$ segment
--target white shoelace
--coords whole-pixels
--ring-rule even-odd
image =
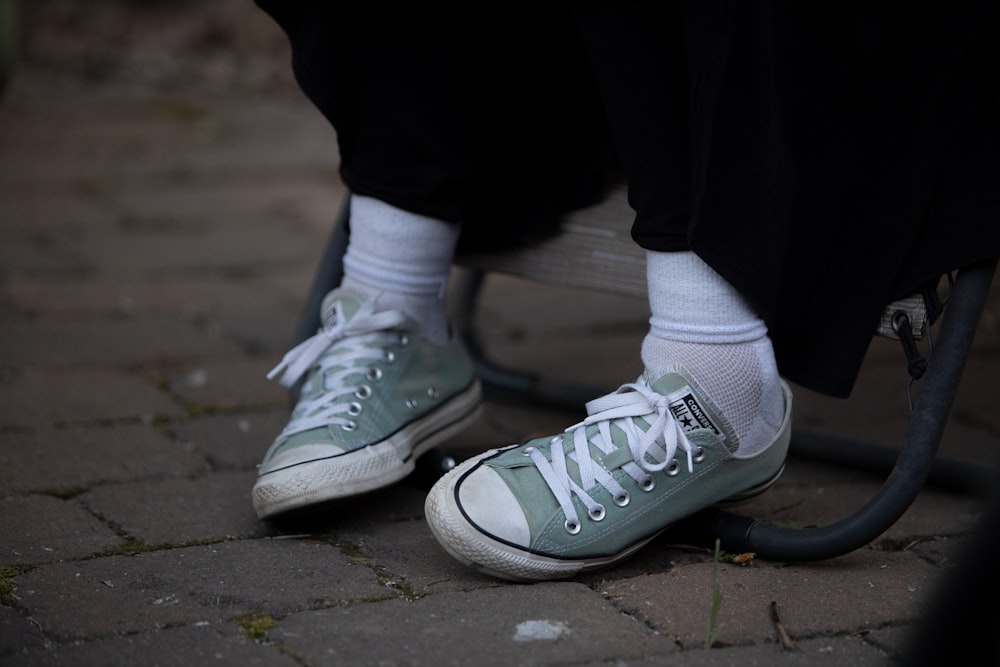
[[[567,435],[555,436],[550,442],[548,459],[543,451],[533,447],[525,449],[558,502],[566,518],[565,528],[572,533],[578,532],[581,525],[572,500],[573,493],[582,501],[593,520],[604,518],[605,508],[587,493],[597,482],[612,495],[616,504],[623,506],[629,502],[629,494],[608,471],[593,459],[590,444],[606,455],[617,449],[612,440],[611,425],[619,427],[626,437],[632,460],[620,467],[644,489],[650,490],[654,482],[650,473],[664,470],[673,460],[678,449],[686,452],[689,471],[693,469],[693,446],[670,410],[667,397],[652,390],[642,377],[635,382],[622,385],[617,391],[586,403],[588,418],[566,429],[565,434],[572,434],[574,449],[568,455],[579,466],[580,484],[569,477],[563,440]],[[636,418],[643,418],[650,426],[644,431],[634,422]],[[591,439],[587,438],[587,427],[597,424],[597,431]]]
[[[324,328],[286,353],[281,362],[268,373],[268,380],[278,378],[282,386],[291,387],[317,363],[322,377],[323,391],[313,398],[300,400],[290,421],[282,433],[281,437],[332,424],[351,428],[361,405],[356,401],[366,399],[371,393],[371,385],[346,382],[347,376],[355,375],[375,382],[382,371],[376,366],[364,367],[366,363],[392,361],[386,357],[385,345],[405,343],[400,334],[390,330],[402,324],[406,318],[402,311],[394,309],[375,313],[375,298],[370,298],[363,302],[350,320],[346,319],[341,301],[334,304],[334,325]],[[336,354],[327,354],[336,343]]]

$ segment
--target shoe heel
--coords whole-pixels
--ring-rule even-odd
[[[715,507],[724,508],[737,506],[745,503],[762,494],[773,486],[784,471],[784,465],[782,465],[776,473],[769,479],[757,485],[753,486],[726,499],[716,503]]]

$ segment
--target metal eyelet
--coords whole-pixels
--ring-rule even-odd
[[[692,461],[695,463],[699,463],[705,460],[707,452],[704,447],[698,446],[695,450],[692,457]]]
[[[645,492],[650,492],[655,488],[656,484],[655,478],[649,475],[646,479],[639,483],[640,489]]]
[[[588,515],[590,519],[596,522],[602,521],[606,515],[606,508],[602,505],[598,505],[588,511]]]
[[[382,371],[379,367],[374,367],[369,369],[365,377],[371,381],[377,381],[381,379],[383,375]]]
[[[527,446],[529,447],[525,447],[522,451],[522,455],[531,457],[530,456],[532,452],[533,453],[537,449],[533,446]]]
[[[564,528],[569,534],[574,535],[578,534],[581,530],[581,525],[578,521],[572,522],[567,519],[564,524]]]
[[[418,402],[414,399],[410,398],[405,401],[405,403],[406,407],[412,409],[416,408],[418,404]]]
[[[440,395],[440,391],[434,387],[427,387],[427,395],[429,398],[436,399]]]
[[[355,396],[361,400],[365,400],[371,397],[372,393],[371,387],[366,385],[362,385],[359,389],[355,391]]]
[[[357,423],[353,420],[352,420],[340,425],[341,429],[345,431],[354,431],[357,427]]]
[[[679,463],[676,459],[672,459],[668,465],[665,470],[666,474],[671,477],[675,476],[679,473],[680,467]]]
[[[408,345],[410,341],[409,336],[406,334],[400,334],[398,343],[400,346],[404,346],[404,347]]]
[[[384,358],[386,362],[391,364],[396,360],[396,356],[394,352],[390,350],[385,350]]]
[[[621,507],[625,507],[629,504],[630,500],[630,495],[627,491],[623,491],[621,494],[614,496],[613,500],[616,506]]]
[[[348,407],[347,414],[351,416],[357,416],[361,414],[363,408],[361,404],[357,402],[352,402]]]

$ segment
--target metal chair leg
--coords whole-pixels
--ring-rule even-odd
[[[962,270],[958,275],[942,320],[937,342],[922,383],[922,388],[908,420],[903,447],[892,471],[880,489],[864,506],[848,517],[824,527],[801,529],[781,527],[756,518],[743,516],[716,509],[709,509],[676,525],[670,532],[688,542],[709,547],[718,538],[723,549],[736,553],[753,552],[760,558],[790,562],[823,560],[843,555],[869,544],[893,525],[911,505],[930,475],[935,461],[936,453],[997,265],[995,261]]]
[[[484,389],[492,399],[532,403],[577,410],[587,402],[607,392],[610,388],[592,387],[506,366],[491,359],[479,338],[475,324],[475,313],[485,276],[484,270],[461,267],[455,273],[452,280],[452,319],[456,334],[460,337],[476,368]]]
[[[295,334],[294,344],[298,344],[315,334],[320,325],[320,308],[324,297],[330,290],[339,285],[343,277],[343,257],[346,251],[349,235],[349,198],[347,198],[341,208],[335,221],[333,229],[329,237],[304,305],[299,324]]]

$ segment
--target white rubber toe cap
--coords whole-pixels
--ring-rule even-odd
[[[458,500],[462,509],[468,517],[479,529],[507,542],[523,547],[528,547],[530,543],[530,530],[521,506],[502,479],[494,470],[488,467],[480,466],[461,482],[458,489]]]

